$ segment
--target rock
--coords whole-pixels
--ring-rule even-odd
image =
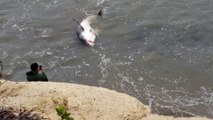
[[[150,109],[145,105],[136,99],[126,94],[119,93],[115,91],[99,87],[93,87],[84,85],[80,85],[67,83],[45,82],[17,82],[19,83],[4,80],[0,80],[0,107],[11,107],[18,111],[18,110],[23,109],[36,111],[41,115],[52,120],[60,120],[60,117],[57,116],[55,109],[58,105],[63,104],[67,107],[69,112],[71,112],[72,116],[75,120],[139,120],[150,112]]]
[[[71,112],[72,116],[75,120],[211,120],[203,117],[194,117],[188,118],[180,117],[182,118],[177,118],[170,116],[166,116],[158,115],[150,113],[150,108],[142,103],[138,100],[126,94],[121,93],[111,90],[105,88],[82,85],[67,83],[45,82],[14,82],[10,81],[0,80],[0,108],[7,108],[12,107],[17,113],[21,109],[27,110],[29,111],[33,110],[35,113],[40,115],[47,119],[52,120],[60,120],[60,118],[57,114],[55,110],[57,106],[62,104],[66,106],[68,112]]]

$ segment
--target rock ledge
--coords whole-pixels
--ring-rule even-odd
[[[11,107],[18,111],[21,109],[31,110],[35,111],[42,116],[51,120],[60,120],[56,113],[55,109],[58,105],[63,104],[67,107],[68,111],[71,112],[72,116],[75,120],[171,120],[175,119],[182,120],[210,120],[206,118],[197,117],[193,118],[180,118],[168,117],[150,114],[150,108],[142,103],[138,100],[126,94],[121,93],[111,90],[105,88],[74,84],[67,83],[45,82],[15,82],[3,80],[0,80],[0,108],[5,107]]]

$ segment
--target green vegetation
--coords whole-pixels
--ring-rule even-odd
[[[74,120],[74,118],[70,117],[71,113],[67,112],[67,110],[66,110],[64,105],[58,105],[60,106],[56,107],[56,109],[58,116],[60,116],[62,120]]]

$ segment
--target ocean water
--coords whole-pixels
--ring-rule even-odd
[[[184,116],[205,116],[213,119],[213,15],[213,0],[173,0],[121,0],[0,0],[0,58],[4,64],[4,70],[5,78],[14,81],[26,81],[25,73],[30,69],[29,67],[31,63],[36,62],[42,64],[50,81],[74,83],[104,87],[128,94],[135,97],[152,108],[153,112],[165,115]],[[92,25],[94,28],[98,28],[101,32],[97,39],[96,46],[90,47],[83,45],[78,39],[76,35],[77,24],[71,18],[75,18],[79,21],[89,15],[97,14],[102,7],[104,13],[102,17],[97,19]]]

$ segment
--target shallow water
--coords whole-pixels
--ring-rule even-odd
[[[26,81],[25,73],[29,70],[29,67],[32,62],[37,62],[43,65],[46,73],[50,81],[67,82],[106,87],[112,89],[132,95],[153,108],[153,112],[163,114],[171,114],[179,116],[193,116],[198,115],[213,118],[213,36],[213,0],[172,0],[136,0],[132,1],[126,0],[87,0],[5,0],[0,0],[0,58],[4,63],[4,72],[6,79],[21,81]],[[104,12],[103,17],[98,19],[93,25],[101,30],[95,47],[89,47],[84,45],[77,39],[76,32],[77,25],[72,19],[73,17],[80,20],[86,16],[97,13],[102,7]]]

